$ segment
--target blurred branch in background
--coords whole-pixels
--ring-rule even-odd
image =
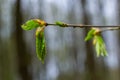
[[[14,39],[16,39],[15,43],[16,41],[17,52],[18,66],[18,72],[20,73],[18,73],[20,76],[21,80],[32,80],[32,75],[33,74],[29,73],[29,69],[28,69],[31,63],[31,56],[29,52],[28,54],[26,47],[25,42],[23,38],[23,32],[20,26],[21,26],[23,18],[21,10],[21,0],[16,0],[16,4],[15,15],[16,15],[15,19],[16,23],[15,27],[16,31],[15,29],[15,34],[14,34],[16,38]]]
[[[86,73],[85,80],[89,79],[90,80],[96,80],[98,76],[96,74],[95,62],[93,52],[93,48],[91,42],[86,42],[86,58],[85,65],[86,71],[85,75]],[[90,15],[87,14],[86,6],[87,4],[87,0],[81,0],[83,13],[83,24],[87,24],[86,25],[90,24],[90,18],[89,20]],[[88,30],[89,29],[85,28],[85,34],[87,34]],[[98,79],[99,79],[99,78],[98,77]]]
[[[119,25],[120,23],[120,0],[117,0],[117,10],[116,8],[117,12],[117,16],[119,18],[117,20]],[[119,67],[118,74],[120,74],[120,53],[119,55],[120,51],[120,45],[117,46],[119,50],[118,51],[118,55],[117,53],[118,57],[118,61]],[[120,30],[117,35],[118,35],[117,41],[118,40],[119,41],[118,44],[120,44]],[[120,79],[120,76],[117,78]]]

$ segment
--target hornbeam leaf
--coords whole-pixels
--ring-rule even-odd
[[[93,44],[95,47],[96,52],[98,57],[101,56],[107,56],[108,55],[107,52],[105,44],[103,39],[100,33],[100,30],[97,28],[92,28],[88,33],[85,39],[85,41],[87,41],[93,38]]]
[[[93,38],[94,37],[95,29],[91,29],[88,33],[85,39],[85,41],[87,41]]]
[[[94,44],[96,48],[95,47],[97,54],[98,58],[100,56],[107,56],[108,55],[107,52],[105,44],[103,39],[101,35],[99,34],[98,34],[94,36],[94,40],[97,42],[95,43]]]
[[[21,26],[23,28],[21,29],[27,30],[31,30],[35,28],[39,27],[39,23],[38,23],[33,20],[28,20],[26,23]]]
[[[26,23],[21,26],[24,30],[31,30],[35,28],[37,28],[36,33],[36,52],[37,56],[42,62],[43,63],[44,63],[45,55],[46,55],[45,48],[45,42],[44,33],[44,29],[47,24],[45,21],[38,19],[31,19],[33,20],[28,20]]]
[[[45,44],[44,31],[43,33],[44,27],[38,27],[36,31],[36,50],[37,56],[42,62],[43,64],[44,62],[44,61],[46,54]]]
[[[38,27],[46,26],[46,22],[42,20],[38,19],[31,19],[33,20],[28,20],[26,23],[21,26],[23,28],[21,29],[27,30],[31,30]]]
[[[95,47],[97,54],[98,58],[99,57],[101,52],[100,47],[98,42],[97,44],[96,42]]]

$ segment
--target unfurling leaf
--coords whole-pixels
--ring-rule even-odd
[[[88,33],[85,39],[85,41],[87,41],[93,38],[94,37],[95,29],[92,28]]]
[[[39,23],[38,23],[33,20],[29,20],[24,24],[22,25],[22,29],[27,30],[31,30],[35,28],[39,27]]]
[[[95,47],[96,52],[98,57],[101,56],[107,56],[108,55],[107,52],[105,44],[103,39],[100,33],[100,30],[97,28],[92,28],[88,33],[85,39],[85,41],[87,41],[93,38],[93,44]]]
[[[101,35],[95,35],[93,39],[95,40],[93,41],[96,41],[94,44],[97,54],[98,58],[100,56],[107,56],[108,55],[107,52],[105,44],[103,39]]]
[[[47,24],[45,21],[38,19],[31,19],[33,20],[28,20],[26,23],[21,26],[23,28],[21,29],[27,30],[31,30],[35,28],[37,28],[36,33],[36,52],[37,56],[42,62],[43,63],[44,63],[44,59],[46,54],[45,49],[45,42],[44,33],[44,29]]]
[[[33,20],[28,20],[26,23],[21,26],[23,28],[21,29],[27,30],[31,30],[38,27],[45,26],[46,24],[46,22],[42,20],[36,19],[31,19]]]
[[[36,31],[36,50],[37,56],[42,62],[43,64],[44,62],[44,61],[46,54],[45,44],[44,31],[43,32],[44,28],[45,27],[38,27]]]
[[[55,23],[55,24],[61,27],[64,27],[68,25],[62,22],[58,21],[56,22]]]

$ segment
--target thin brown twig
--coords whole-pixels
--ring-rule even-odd
[[[91,25],[77,24],[67,24],[65,23],[66,26],[63,27],[75,27],[86,28],[84,27],[91,28],[99,28],[100,30],[100,32],[111,30],[120,30],[120,25]],[[55,26],[59,26],[57,24],[51,23],[47,23],[46,27],[47,26],[50,25]]]
[[[78,24],[67,24],[65,23],[66,26],[64,27],[82,27],[80,28],[89,27],[120,27],[120,25],[90,25]],[[47,23],[47,27],[49,25],[57,26],[57,24],[51,23]]]
[[[114,30],[120,30],[120,27],[111,27],[107,28],[103,28],[102,27],[101,32],[105,31]]]

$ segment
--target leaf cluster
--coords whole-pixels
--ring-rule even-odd
[[[87,41],[91,39],[93,39],[93,44],[95,47],[96,52],[98,57],[101,56],[107,56],[108,55],[107,52],[105,44],[99,29],[97,28],[92,28],[88,33],[85,39],[85,41]]]
[[[31,30],[35,28],[37,28],[36,31],[36,52],[37,56],[42,62],[43,64],[44,62],[44,61],[46,54],[46,50],[45,46],[46,48],[45,43],[44,31],[45,25],[46,27],[46,22],[45,22],[42,20],[36,19],[32,19],[34,20],[29,20],[24,24],[21,26],[23,29],[24,30]]]
[[[49,24],[44,21],[39,19],[31,19],[33,20],[29,20],[21,26],[23,30],[31,30],[35,28],[37,28],[36,31],[36,52],[37,56],[42,62],[43,64],[44,62],[44,61],[46,54],[46,47],[45,42],[44,31],[45,27]],[[104,41],[102,37],[99,29],[97,28],[91,28],[87,34],[86,39],[85,37],[85,41],[87,41],[91,39],[93,39],[93,44],[95,47],[95,51],[96,49],[97,56],[106,56],[107,54],[107,52]],[[58,21],[54,23],[56,24],[54,25],[62,27],[68,26],[68,25],[62,22]]]

